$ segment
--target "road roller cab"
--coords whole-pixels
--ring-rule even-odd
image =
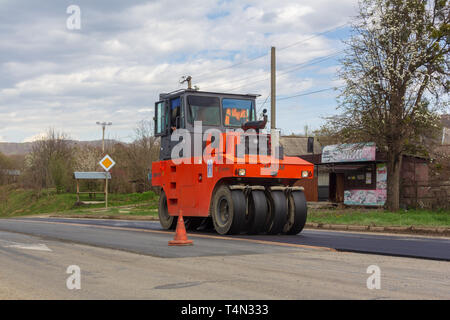
[[[267,117],[264,112],[261,120],[257,120],[257,112],[255,102],[257,95],[244,95],[198,91],[188,89],[160,95],[160,99],[155,105],[155,135],[160,137],[160,161],[152,163],[152,185],[160,187],[159,216],[163,229],[174,229],[177,215],[182,211],[187,229],[195,229],[208,218],[212,220],[215,230],[221,234],[258,233],[279,234],[297,234],[303,229],[307,214],[306,200],[302,188],[294,185],[301,179],[312,179],[314,165],[300,158],[284,156],[277,131],[265,132]]]

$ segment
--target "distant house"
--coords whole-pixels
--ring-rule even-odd
[[[3,178],[4,181],[0,181],[1,182],[8,184],[17,182],[20,175],[21,175],[21,171],[20,170],[2,169],[0,172],[1,173],[0,177],[4,177]]]
[[[284,136],[280,137],[280,143],[283,147],[284,153],[287,156],[300,157],[310,162],[313,162],[310,160],[320,156],[321,151],[322,147],[315,139],[311,137],[296,136],[290,135],[292,136]],[[318,187],[318,183],[321,178],[317,174],[315,169],[314,177],[313,179],[301,180],[295,185],[299,186],[303,186],[305,190],[306,201],[318,201],[318,193],[320,190]]]

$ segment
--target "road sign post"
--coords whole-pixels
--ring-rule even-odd
[[[108,206],[108,179],[107,172],[116,164],[114,160],[108,155],[106,155],[99,163],[101,167],[105,170],[105,207],[107,210]]]

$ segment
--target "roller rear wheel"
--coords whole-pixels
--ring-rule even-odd
[[[305,196],[303,191],[294,191],[289,194],[288,199],[288,217],[287,222],[284,227],[283,232],[290,235],[295,235],[301,232],[305,225],[307,218],[307,204]]]
[[[164,191],[161,191],[161,193],[159,201],[158,214],[160,223],[163,229],[167,230],[171,230],[175,229],[177,221],[177,220],[174,216],[170,216],[168,212],[167,198]]]
[[[268,219],[266,219],[266,223],[265,227],[267,234],[278,234],[282,232],[287,220],[287,200],[285,195],[283,191],[276,190],[272,191],[266,193],[268,197],[269,201],[269,210]]]
[[[246,219],[246,228],[247,233],[252,234],[256,234],[260,233],[264,231],[266,221],[268,213],[268,205],[266,197],[264,191],[258,190],[253,190],[248,197],[248,213]]]
[[[237,234],[243,231],[245,219],[246,203],[244,193],[240,190],[230,190],[226,185],[222,185],[214,192],[212,206],[212,210],[211,214],[215,230],[220,234]]]
[[[186,230],[191,231],[196,231],[198,227],[202,224],[205,218],[199,217],[185,217],[184,220]]]

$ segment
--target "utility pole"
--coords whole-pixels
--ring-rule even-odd
[[[105,136],[105,130],[106,126],[110,126],[113,124],[110,122],[96,122],[97,125],[101,125],[102,127],[102,151],[103,155],[105,152],[105,146],[104,142]]]
[[[275,47],[271,47],[271,129],[276,129],[276,64]]]

